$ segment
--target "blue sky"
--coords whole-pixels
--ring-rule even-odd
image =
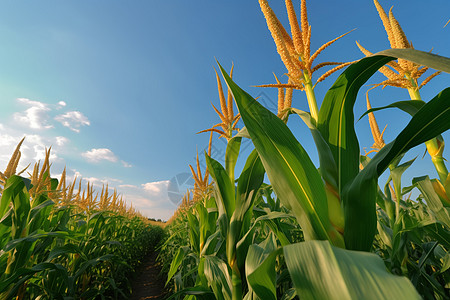
[[[196,150],[202,151],[207,144],[208,134],[195,134],[219,122],[209,103],[219,103],[213,67],[217,58],[228,70],[234,61],[236,83],[256,97],[263,92],[267,102],[276,102],[276,90],[251,87],[274,82],[272,72],[281,77],[286,71],[278,55],[257,1],[107,1],[4,1],[0,3],[0,102],[0,170],[4,169],[15,145],[26,135],[21,166],[42,159],[44,147],[52,146],[53,159],[52,174],[58,176],[66,164],[70,176],[78,175],[96,184],[98,189],[106,182],[123,194],[124,198],[149,217],[168,219],[176,207],[167,197],[167,182],[178,174],[189,172],[188,164],[195,164]],[[350,61],[363,57],[355,45],[356,40],[373,52],[388,49],[389,43],[372,1],[324,1],[308,1],[308,14],[312,29],[312,49],[352,29],[356,30],[323,52],[317,61]],[[416,49],[427,51],[450,57],[450,26],[443,27],[450,17],[450,4],[449,0],[415,1],[379,1],[387,11],[394,4],[393,12]],[[408,120],[407,114],[391,110],[376,114],[380,127],[388,124],[385,141],[391,141]],[[407,91],[389,87],[370,92],[373,107],[408,98]],[[411,177],[427,174],[436,177],[428,157],[422,158],[424,147],[418,147],[410,156],[419,156],[405,182],[409,185]],[[290,118],[289,126],[316,162],[315,149],[307,129],[298,118]],[[426,101],[450,84],[449,75],[444,73],[420,91]],[[361,147],[369,148],[373,142],[368,134],[367,118],[357,123]],[[279,18],[286,24],[284,1],[269,1]],[[321,99],[338,75],[331,77],[316,88],[317,99]],[[293,107],[307,109],[305,95],[294,92]],[[358,116],[365,112],[363,92],[354,112]],[[223,141],[215,140],[217,149],[223,149]],[[382,76],[375,76],[371,84],[384,80]],[[300,1],[293,1],[298,9]]]

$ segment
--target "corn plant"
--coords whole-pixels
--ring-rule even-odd
[[[147,225],[139,216],[130,209],[126,210],[116,193],[108,197],[107,188],[102,191],[99,199],[95,196],[91,185],[81,194],[81,182],[78,192],[74,193],[75,181],[67,187],[64,172],[60,181],[50,177],[49,150],[41,168],[36,164],[29,179],[15,174],[20,157],[20,149],[23,139],[16,149],[5,172],[1,173],[2,189],[0,203],[0,299],[92,299],[97,297],[115,299],[126,297],[130,292],[130,283],[128,277],[145,254],[157,244],[163,233],[162,228]]]
[[[376,0],[374,2],[388,36],[392,49],[373,54],[358,45],[367,57],[355,62],[344,63],[326,62],[313,65],[318,55],[344,35],[324,44],[311,55],[311,31],[306,10],[306,1],[302,0],[299,23],[291,0],[285,1],[291,33],[290,36],[265,0],[259,3],[281,59],[287,69],[288,83],[283,83],[275,76],[277,83],[263,86],[278,88],[278,113],[273,114],[235,84],[219,64],[220,70],[228,86],[228,97],[226,101],[218,78],[221,112],[214,108],[223,122],[206,131],[217,132],[228,141],[224,166],[206,154],[207,170],[213,180],[213,193],[203,195],[178,223],[188,222],[189,240],[172,261],[168,278],[191,278],[180,285],[172,297],[240,299],[291,299],[298,295],[301,299],[445,299],[449,297],[449,198],[449,176],[442,156],[444,144],[441,134],[450,128],[449,87],[426,102],[421,100],[418,90],[442,71],[450,73],[450,59],[414,50],[391,11],[388,16]],[[390,85],[407,88],[412,101],[395,102],[385,107],[372,109],[367,94],[367,113],[374,138],[373,156],[361,155],[354,124],[355,118],[353,111],[360,89],[378,70],[389,78],[374,87]],[[415,161],[402,162],[404,154],[424,142],[440,178],[434,179],[420,175],[413,179],[412,186],[402,187],[401,176]],[[375,120],[374,112],[386,108],[398,108],[410,114],[410,121],[394,140],[386,144]],[[286,124],[289,115],[297,115],[310,130],[317,149],[319,169]],[[234,169],[241,141],[249,138],[256,149],[248,157],[243,172],[235,180]],[[315,93],[316,85],[333,73],[347,67],[327,93],[319,108]],[[306,112],[292,107],[293,89],[305,91],[310,111]],[[245,126],[233,137],[236,122],[230,101],[232,95]],[[211,249],[210,256],[200,250],[202,229],[209,229],[205,248]],[[313,84],[313,73],[329,65],[334,67],[322,75]],[[216,222],[200,217],[205,207],[207,212],[218,213]],[[390,175],[386,185],[379,187],[379,177],[387,169]],[[418,79],[430,68],[438,70],[419,84]],[[416,200],[407,194],[414,189],[421,193]],[[263,184],[264,172],[271,184]],[[191,267],[193,254],[198,265]]]

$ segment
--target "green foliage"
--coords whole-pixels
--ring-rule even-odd
[[[14,175],[7,179],[0,201],[1,212],[0,217],[0,299],[34,299],[38,298],[55,299],[69,298],[74,299],[88,298],[92,299],[98,297],[116,299],[120,296],[124,297],[129,293],[130,287],[129,276],[145,254],[158,244],[164,233],[161,227],[147,225],[138,217],[130,219],[114,212],[99,211],[86,214],[78,213],[76,207],[66,206],[56,206],[49,196],[50,192],[56,193],[57,180],[52,186],[52,190],[42,192],[32,200],[30,196],[30,183],[28,179]]]
[[[450,214],[446,199],[445,185],[426,176],[414,179],[410,187],[401,187],[401,176],[415,161],[400,162],[405,153],[412,148],[441,134],[450,128],[450,89],[444,90],[428,102],[398,102],[391,105],[410,113],[412,118],[396,138],[372,157],[360,156],[359,144],[355,131],[353,108],[360,88],[377,70],[394,58],[378,54],[358,61],[343,72],[325,97],[316,123],[307,112],[292,108],[286,112],[297,114],[309,128],[316,144],[320,168],[316,167],[283,120],[273,114],[235,84],[221,67],[222,73],[237,104],[245,127],[227,146],[226,168],[206,154],[206,162],[213,179],[213,195],[206,196],[169,227],[171,234],[165,249],[178,249],[171,265],[169,281],[173,281],[176,296],[209,297],[208,291],[221,299],[291,299],[297,295],[302,299],[419,299],[445,299],[449,297],[450,269],[449,247],[450,233]],[[242,138],[250,138],[255,147],[238,179],[234,181],[234,167]],[[378,185],[378,178],[387,168],[391,173],[383,192]],[[421,194],[417,200],[405,199],[405,195],[416,187]],[[181,227],[191,231],[190,240],[177,233]],[[418,53],[418,61],[426,64],[430,56]],[[270,185],[262,183],[265,171],[269,177]],[[214,218],[206,219],[207,213],[215,213]],[[408,56],[415,56],[414,51],[409,51]],[[395,50],[389,55],[398,55]]]

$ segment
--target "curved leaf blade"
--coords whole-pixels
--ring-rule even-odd
[[[387,272],[384,263],[380,257],[375,254],[365,252],[351,251],[331,246],[328,241],[308,241],[287,246],[283,248],[287,266],[298,295],[302,299],[374,299],[395,299],[400,300],[421,299],[411,282],[405,277],[396,276]]]
[[[377,189],[377,179],[384,171],[393,160],[410,149],[442,133],[450,128],[450,105],[448,105],[450,98],[450,88],[447,88],[422,107],[412,118],[396,139],[387,145],[378,152],[367,165],[356,177],[346,190],[344,195],[346,226],[344,236],[347,247],[351,249],[370,251],[376,229],[376,218],[375,205]]]
[[[242,119],[265,168],[273,189],[285,206],[291,209],[303,229],[307,239],[331,239],[330,232],[334,230],[328,219],[328,210],[326,196],[322,180],[316,168],[303,148],[283,121],[261,105],[232,81],[223,68],[219,65],[222,73],[236,101]]]
[[[434,69],[450,73],[450,58],[445,57],[430,53],[413,49],[389,49],[373,54],[373,56],[379,55],[383,55],[408,60],[417,64],[427,66]]]

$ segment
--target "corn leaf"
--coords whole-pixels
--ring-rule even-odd
[[[283,250],[289,272],[300,299],[312,299],[316,300],[325,299],[330,300],[337,299],[395,299],[400,300],[421,299],[411,282],[405,277],[396,276],[387,272],[383,260],[375,254],[341,249],[330,245],[328,241],[308,241],[286,246]]]
[[[175,257],[172,262],[168,273],[168,278],[166,282],[166,286],[167,284],[177,271],[179,266],[180,266],[187,252],[189,251],[187,247],[181,247],[183,248],[179,248]]]
[[[441,222],[450,228],[450,210],[444,207],[439,197],[436,193],[428,176],[424,176],[417,178],[413,178],[413,184],[420,190],[428,205],[428,206],[435,215],[437,220]]]
[[[277,299],[276,294],[276,279],[277,275],[275,270],[276,256],[282,253],[282,249],[276,250],[277,244],[275,237],[272,232],[265,241],[258,245],[254,244],[250,246],[247,257],[245,262],[245,266],[247,281],[250,287],[250,292],[254,293],[257,297],[253,297],[253,299]]]
[[[427,66],[434,69],[450,73],[450,58],[441,56],[434,54],[413,49],[389,49],[373,54],[373,56],[381,55],[385,56],[389,56],[403,59],[408,60],[417,64]]]
[[[359,120],[369,113],[389,108],[398,108],[404,111],[412,116],[424,105],[425,105],[425,102],[421,100],[409,100],[405,101],[401,101],[395,102],[386,106],[381,107],[377,108],[370,108],[372,109],[366,111],[359,119]]]
[[[229,175],[220,163],[215,160],[205,153],[205,156],[207,167],[215,183],[216,195],[216,199],[218,196],[220,203],[223,207],[229,220],[230,220],[235,209],[235,190],[234,185],[231,181]]]
[[[241,232],[247,232],[249,228],[242,228],[244,222],[244,218],[249,215],[250,219],[252,214],[253,204],[258,194],[259,189],[262,183],[263,183],[265,171],[257,152],[254,150],[249,156],[242,172],[238,180],[236,202],[236,209],[230,221],[230,233],[228,236],[227,243],[228,253],[235,250],[237,244],[241,237]],[[243,266],[247,250],[242,247],[237,255],[238,263],[239,267]],[[228,248],[229,247],[234,248],[232,250]]]
[[[333,186],[333,187],[337,188],[338,184],[338,180],[337,167],[332,153],[329,146],[326,142],[317,128],[311,121],[311,115],[307,112],[297,109],[291,107],[291,112],[297,114],[304,122],[307,125],[311,132],[318,152],[320,165],[320,173],[326,182]]]
[[[330,235],[334,229],[328,219],[328,212],[327,201],[323,183],[319,173],[306,152],[283,121],[260,104],[233,82],[220,65],[221,71],[236,102],[244,124],[259,155],[275,192],[285,206],[291,209],[300,224],[307,239],[331,239]]]
[[[234,182],[234,171],[237,160],[239,153],[242,138],[240,137],[232,137],[228,142],[225,155],[225,166],[226,170],[229,175],[231,181]]]
[[[400,155],[412,148],[442,133],[450,128],[450,107],[448,104],[450,100],[450,87],[440,93],[425,105],[415,114],[407,125],[394,140],[379,151],[372,159],[363,170],[359,173],[345,192],[344,197],[345,220],[346,226],[344,235],[346,246],[350,249],[370,251],[376,229],[376,217],[375,206],[377,191],[377,178],[383,173],[390,163]]]
[[[227,266],[225,262],[219,258],[215,256],[205,256],[204,265],[204,272],[205,276],[210,284],[216,298],[222,300],[231,300],[231,277]]]
[[[341,195],[344,188],[348,183],[352,181],[359,171],[359,160],[360,150],[354,126],[354,116],[353,109],[359,89],[377,70],[394,58],[379,56],[374,56],[365,58],[347,68],[339,77],[326,94],[321,106],[319,113],[317,126],[322,136],[328,144],[337,165],[338,175],[338,185],[339,195]],[[344,199],[344,208],[346,204]]]

